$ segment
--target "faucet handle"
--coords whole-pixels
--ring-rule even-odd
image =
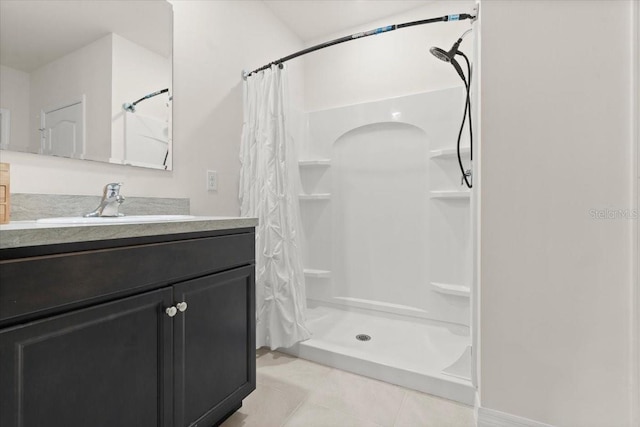
[[[103,193],[103,198],[107,198],[114,197],[118,196],[119,194],[120,189],[123,184],[124,183],[110,183],[106,185],[105,185]]]

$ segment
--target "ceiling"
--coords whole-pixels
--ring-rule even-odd
[[[172,17],[171,6],[165,1],[151,0],[32,0],[26,1],[0,0],[0,63],[15,69],[30,72],[62,56],[89,44],[112,32],[166,57],[171,54],[172,42]]]
[[[401,0],[263,0],[266,5],[273,11],[275,15],[305,42],[343,31],[347,29],[423,6],[432,0],[413,0],[409,1]]]

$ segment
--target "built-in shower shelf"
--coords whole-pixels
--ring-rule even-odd
[[[430,151],[430,158],[437,158],[452,157],[457,155],[457,148],[448,148],[433,150]],[[470,147],[461,147],[461,154],[465,154],[465,155],[470,153]]]
[[[305,268],[304,270],[304,274],[306,277],[317,278],[330,278],[331,276],[331,271],[327,270],[313,269],[309,269]]]
[[[430,197],[438,199],[466,199],[470,198],[470,191],[430,191]]]
[[[315,194],[299,194],[299,200],[302,201],[311,201],[328,200],[332,197],[330,193],[317,193]]]
[[[330,166],[332,160],[328,159],[314,159],[312,160],[299,160],[299,163],[298,161],[300,167],[326,167]]]
[[[460,285],[431,282],[431,285],[434,291],[444,294],[465,297],[470,297],[470,288],[467,286]]]

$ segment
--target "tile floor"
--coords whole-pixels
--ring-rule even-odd
[[[243,407],[223,423],[221,427],[334,427],[462,427],[473,426],[473,408],[454,402],[328,367],[281,353],[260,349],[257,356],[257,389],[243,403]]]

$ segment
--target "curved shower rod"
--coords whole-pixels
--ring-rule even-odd
[[[468,19],[475,20],[477,14],[473,15],[465,13],[448,15],[417,21],[391,25],[378,28],[364,32],[357,33],[312,46],[271,62],[250,72],[243,72],[242,76],[245,80],[248,76],[269,68],[273,65],[277,65],[281,66],[285,62],[298,57],[330,46],[357,39],[413,26],[440,22],[459,21]]]
[[[154,97],[163,93],[166,93],[170,90],[167,88],[160,90],[144,96],[136,101],[132,103],[124,103],[123,106],[123,110],[131,112],[135,112],[135,108],[138,103],[147,99]]]

